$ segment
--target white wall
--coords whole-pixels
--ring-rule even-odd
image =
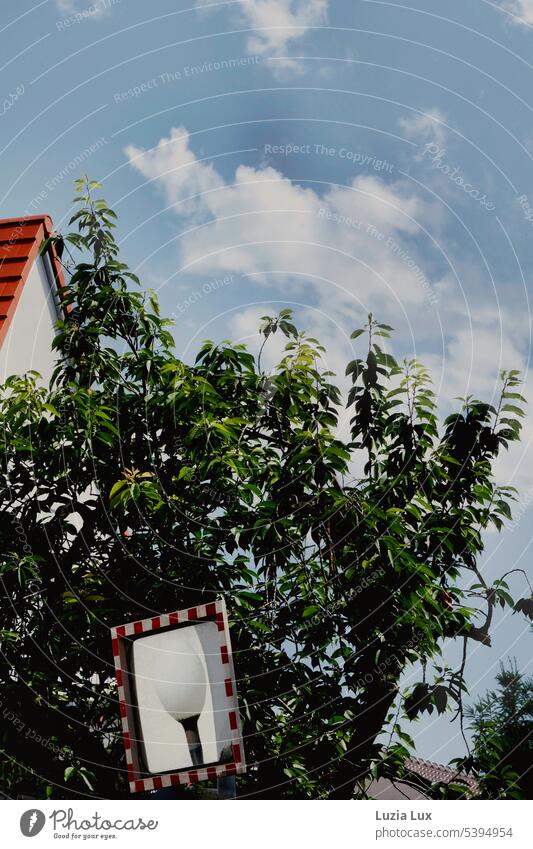
[[[38,256],[33,265],[27,279],[6,337],[0,349],[0,384],[11,374],[22,374],[30,369],[38,371],[47,382],[53,371],[57,354],[51,350],[52,341],[55,335],[54,324],[57,320],[57,312],[55,302],[55,288],[51,286],[52,274],[48,259]]]

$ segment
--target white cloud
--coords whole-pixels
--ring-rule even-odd
[[[299,61],[290,57],[289,53],[294,41],[303,37],[311,27],[323,25],[327,19],[329,0],[240,0],[238,5],[242,22],[246,28],[257,30],[247,37],[247,50],[249,54],[275,60],[272,64],[274,72],[300,71],[302,66]]]
[[[243,13],[250,26],[258,30],[256,34],[250,36],[247,47],[249,54],[278,57],[284,57],[293,41],[302,37],[310,27],[317,26],[325,23],[328,9],[328,0],[247,0],[241,3]]]
[[[358,176],[346,187],[331,186],[322,197],[316,191],[293,183],[272,167],[255,168],[239,165],[231,182],[224,181],[212,164],[200,161],[191,150],[187,130],[179,127],[149,152],[130,145],[125,151],[133,167],[149,180],[154,180],[164,191],[168,201],[188,226],[180,241],[183,264],[192,273],[237,272],[244,275],[255,275],[257,281],[285,289],[288,278],[295,296],[310,289],[328,312],[367,311],[375,301],[382,305],[387,301],[397,310],[399,305],[416,304],[428,306],[428,294],[417,271],[416,248],[404,242],[419,233],[418,220],[431,221],[432,210],[401,183],[388,184],[378,176]]]
[[[191,216],[196,212],[202,215],[209,207],[208,193],[223,187],[224,183],[211,164],[200,162],[189,147],[189,135],[185,128],[172,128],[168,139],[162,138],[157,146],[148,152],[130,145],[125,150],[131,164],[147,178],[156,181],[163,186],[170,203],[183,205],[179,211],[183,215]]]
[[[112,6],[122,0],[55,0],[56,6],[59,12],[65,15],[76,15],[80,16],[79,20],[97,20],[107,16],[110,12]]]
[[[503,3],[503,8],[510,12],[511,14],[517,16],[513,18],[513,22],[519,25],[533,24],[533,0],[509,0]]]
[[[419,143],[428,144],[437,144],[440,148],[444,144],[446,136],[445,117],[441,111],[436,108],[432,108],[426,113],[412,116],[407,118],[401,118],[398,123],[407,138]]]

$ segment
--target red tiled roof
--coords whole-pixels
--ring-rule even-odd
[[[464,785],[464,794],[467,798],[480,796],[479,784],[473,776],[462,771],[458,772],[448,766],[414,757],[410,757],[405,762],[406,772],[404,776],[395,780],[387,778],[381,778],[371,781],[366,789],[367,797],[382,800],[398,800],[408,799],[412,800],[429,798],[428,793],[428,785],[443,784],[452,784]]]
[[[5,338],[32,266],[38,254],[42,241],[53,233],[53,225],[50,217],[42,215],[30,217],[0,220],[0,348]],[[53,245],[48,250],[57,288],[64,286],[64,279],[60,263]]]
[[[474,794],[478,789],[478,785],[475,779],[471,776],[463,772],[458,772],[447,766],[413,757],[410,757],[405,763],[406,768],[411,772],[419,776],[432,784],[441,783],[460,783],[465,784]]]

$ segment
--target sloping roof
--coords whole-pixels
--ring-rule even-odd
[[[406,768],[414,774],[433,784],[441,782],[447,784],[452,783],[458,783],[466,785],[471,792],[475,793],[478,789],[478,785],[473,777],[463,772],[458,772],[447,766],[413,757],[411,757],[405,763]]]
[[[406,799],[414,800],[427,799],[428,786],[438,783],[448,784],[452,783],[463,785],[465,789],[465,795],[472,797],[478,797],[480,793],[478,782],[471,776],[464,772],[458,772],[447,766],[413,757],[409,757],[405,762],[406,772],[405,776],[394,781],[387,778],[381,778],[371,781],[366,789],[369,798],[384,800],[394,800],[398,801]]]
[[[41,243],[53,233],[53,225],[50,217],[42,215],[30,217],[0,220],[0,347],[4,341],[32,266],[38,256]],[[48,252],[57,288],[64,286],[64,280],[61,266],[54,247],[50,246]]]

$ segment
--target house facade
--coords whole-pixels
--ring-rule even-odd
[[[52,342],[55,335],[54,325],[59,316],[58,290],[64,285],[62,269],[54,247],[50,246],[44,254],[40,256],[40,245],[53,233],[53,225],[49,216],[35,216],[23,218],[0,220],[0,385],[12,374],[22,374],[31,369],[39,372],[46,382],[51,378],[57,355],[52,350]]]

